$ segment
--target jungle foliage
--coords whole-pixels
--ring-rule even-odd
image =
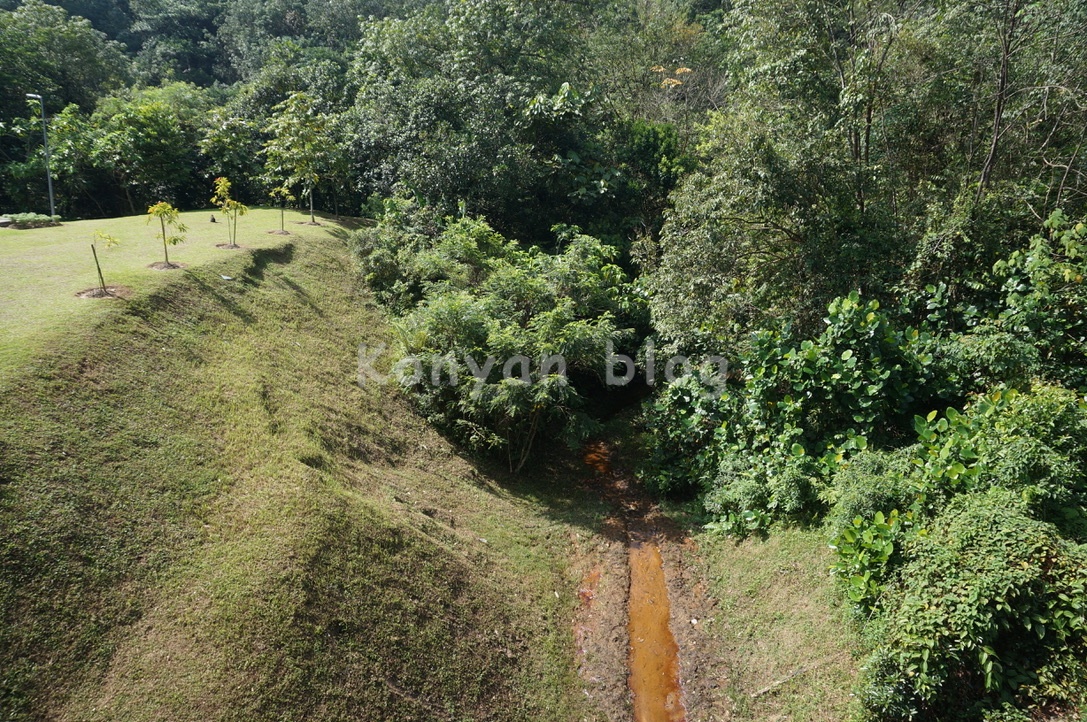
[[[378,224],[355,234],[352,242],[367,285],[397,323],[409,359],[400,382],[422,412],[470,451],[500,454],[515,470],[547,443],[582,440],[616,404],[602,381],[609,348],[634,356],[651,340],[660,353],[728,357],[728,374],[696,365],[676,382],[644,390],[642,480],[657,493],[691,501],[726,534],[770,533],[782,524],[822,525],[835,550],[835,573],[871,645],[859,699],[869,720],[1019,720],[1073,713],[1085,703],[1087,653],[1083,545],[1087,540],[1087,292],[1087,43],[1087,6],[1079,0],[861,1],[654,0],[575,3],[520,0],[264,0],[131,3],[116,0],[0,1],[0,211],[42,211],[46,206],[40,107],[24,94],[43,95],[59,211],[63,217],[106,216],[154,207],[204,208],[213,178],[229,178],[232,203],[302,203],[315,212],[371,216]],[[566,372],[546,362],[562,355]]]
[[[389,199],[379,225],[355,234],[355,245],[366,280],[377,296],[400,315],[397,326],[406,356],[394,366],[393,373],[427,417],[469,448],[504,453],[512,470],[519,472],[538,443],[549,441],[581,442],[599,425],[587,411],[587,397],[603,390],[603,359],[608,348],[629,343],[647,322],[644,301],[615,260],[618,250],[567,225],[553,228],[559,250],[552,254],[505,239],[479,217],[443,218],[408,201]]]

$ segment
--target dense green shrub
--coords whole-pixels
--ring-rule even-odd
[[[852,602],[871,610],[905,556],[881,552],[884,542],[901,545],[909,542],[958,495],[998,488],[1013,492],[1025,511],[1038,520],[1052,523],[1064,536],[1080,540],[1087,538],[1087,488],[1083,471],[1087,452],[1087,405],[1073,393],[1059,387],[1037,386],[1030,394],[1006,390],[978,397],[962,413],[950,408],[942,417],[935,412],[914,420],[920,443],[896,452],[862,453],[838,470],[825,497],[834,504],[827,518],[835,554],[834,572],[841,577]]]
[[[419,206],[412,201],[400,198],[390,198],[383,202],[383,214],[379,223],[374,227],[362,229],[354,233],[352,239],[353,247],[364,281],[381,303],[400,313],[412,308],[422,298],[423,282],[413,271],[416,255],[431,246],[442,229],[442,218],[432,209]]]
[[[507,240],[478,218],[437,219],[431,211],[406,201],[388,201],[385,216],[375,229],[360,232],[354,237],[365,278],[380,300],[401,315],[398,325],[405,355],[398,368],[401,383],[429,419],[471,448],[505,453],[513,470],[526,462],[539,438],[573,441],[583,439],[594,426],[585,408],[585,395],[602,387],[608,347],[635,343],[638,329],[646,324],[643,299],[614,261],[617,250],[570,227],[555,227],[562,253],[551,254]]]
[[[957,493],[996,487],[1016,491],[1036,517],[1054,524],[1065,534],[1081,540],[1087,537],[1087,402],[1075,393],[1063,388],[1038,384],[1028,393],[1019,393],[1014,390],[1002,391],[979,397],[961,413],[951,408],[939,419],[934,412],[924,419],[918,417],[915,421],[921,444],[912,472],[913,484],[931,507],[936,508]]]
[[[888,589],[884,603],[888,613],[879,623],[883,642],[868,663],[863,698],[874,719],[968,720],[1011,701],[1024,708],[1081,704],[1087,685],[1087,557],[1082,549],[1061,539],[1056,527],[1030,518],[1018,496],[1004,489],[960,496],[941,514],[928,534],[917,538],[898,580]]]
[[[996,264],[995,271],[1003,281],[1004,309],[998,320],[1001,326],[1032,344],[1049,377],[1075,387],[1087,385],[1087,226],[1084,222],[1072,223],[1061,211],[1056,211],[1045,223],[1045,232],[1032,238],[1027,248],[1012,253],[1007,259]]]
[[[1072,222],[1058,210],[1045,221],[1042,234],[1036,234],[1016,250],[1006,251],[992,267],[971,270],[970,279],[950,277],[919,290],[903,288],[903,313],[918,319],[932,337],[931,345],[936,367],[949,382],[950,389],[964,393],[980,393],[998,384],[1023,388],[1032,378],[1040,376],[1072,388],[1087,386],[1087,326],[1083,321],[1087,307],[1087,224]]]
[[[986,318],[965,332],[943,337],[933,343],[933,354],[939,375],[948,380],[948,387],[960,393],[977,394],[1002,384],[1016,388],[1025,386],[1043,370],[1037,346],[1029,339],[1007,330],[999,323]]]
[[[743,386],[732,385],[712,400],[699,393],[699,381],[689,380],[668,387],[648,409],[649,451],[643,477],[652,487],[663,491],[692,486],[707,488],[707,508],[723,517],[757,509],[779,517],[811,516],[823,510],[821,501],[831,475],[854,453],[867,449],[870,439],[893,443],[904,436],[910,413],[926,401],[933,378],[927,339],[914,329],[899,331],[876,301],[863,301],[856,292],[829,305],[825,331],[815,339],[794,340],[789,332],[756,332],[747,352],[739,358]]]
[[[879,605],[889,579],[903,559],[904,546],[920,533],[915,526],[915,511],[910,511],[902,514],[896,509],[887,514],[877,510],[869,520],[858,515],[849,524],[845,525],[830,546],[836,553],[835,563],[830,570],[842,581],[846,595],[861,611],[870,612]]]
[[[7,216],[12,222],[10,227],[14,229],[29,229],[54,226],[59,225],[60,216],[52,216],[35,213],[16,213]]]
[[[722,398],[718,387],[703,376],[703,370],[695,369],[692,373],[684,375],[659,390],[643,409],[643,462],[639,472],[643,482],[652,490],[660,494],[677,493],[692,489],[708,492],[721,464],[721,454],[728,440],[728,421],[732,419],[733,408],[728,397]],[[719,384],[720,379],[711,379]]]
[[[870,520],[878,511],[887,514],[894,510],[907,510],[915,500],[917,490],[909,479],[913,465],[910,461],[916,457],[916,447],[912,446],[892,451],[866,450],[855,455],[835,473],[831,484],[824,494],[824,502],[830,507],[824,522],[834,538],[853,523],[857,516]]]

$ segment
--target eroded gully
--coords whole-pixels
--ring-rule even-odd
[[[617,516],[611,522],[619,527],[625,540],[629,582],[626,595],[628,651],[627,659],[628,675],[627,679],[635,722],[685,722],[686,716],[680,670],[679,648],[671,628],[671,607],[660,546],[666,532],[652,503],[633,488],[628,478],[612,470],[610,447],[603,443],[595,443],[586,448],[583,461],[594,470],[594,483],[617,510]],[[585,609],[592,604],[601,573],[599,565],[589,572],[579,592]],[[586,631],[580,628],[579,633],[583,637]]]

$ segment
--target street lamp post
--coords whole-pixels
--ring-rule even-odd
[[[42,95],[27,93],[25,97],[38,101],[41,109],[44,149],[47,179],[50,207],[50,216],[56,216],[53,187],[52,183],[50,165],[50,155],[48,142],[46,118]]]

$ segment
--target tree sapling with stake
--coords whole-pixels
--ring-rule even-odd
[[[119,244],[119,240],[113,236],[103,233],[99,230],[94,230],[94,239],[90,245],[96,267],[99,284],[99,297],[109,296],[113,295],[107,289],[100,265],[96,247],[96,242],[102,242],[106,249],[111,248]]]

